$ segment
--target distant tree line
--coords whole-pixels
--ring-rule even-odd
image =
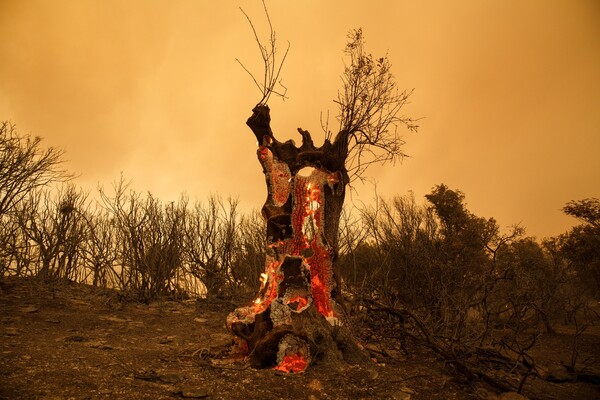
[[[60,168],[62,153],[54,148],[42,149],[39,138],[18,135],[13,125],[7,122],[1,124],[0,147],[0,267],[1,275],[33,276],[48,280],[67,280],[86,283],[101,287],[118,289],[124,296],[133,300],[148,301],[167,296],[226,296],[242,291],[254,292],[258,289],[264,262],[263,222],[258,213],[240,214],[236,200],[212,196],[205,202],[191,203],[183,196],[176,202],[165,204],[150,193],[142,194],[131,189],[123,177],[113,184],[111,190],[99,189],[98,200],[90,200],[88,195],[70,183],[71,176]]]
[[[412,195],[378,200],[375,205],[358,210],[355,218],[346,218],[340,233],[344,248],[340,264],[351,302],[364,325],[380,327],[379,337],[380,341],[414,340],[432,349],[469,378],[482,379],[505,390],[520,390],[528,377],[544,375],[530,353],[542,332],[555,333],[557,324],[573,326],[572,356],[567,365],[574,374],[579,366],[577,340],[588,327],[599,322],[598,301],[600,297],[600,203],[596,198],[569,202],[562,211],[581,220],[581,224],[561,235],[538,242],[535,238],[527,237],[523,228],[516,225],[504,233],[493,218],[485,219],[468,211],[463,193],[441,184],[434,187],[424,203],[418,203]],[[519,366],[520,382],[517,387],[506,384],[506,379],[488,371],[490,357],[504,365],[507,372]]]
[[[527,378],[540,372],[529,352],[541,332],[554,332],[558,323],[574,325],[572,369],[577,368],[577,337],[590,325],[598,321],[597,306],[600,299],[600,202],[597,198],[571,201],[562,210],[581,223],[559,236],[540,241],[527,235],[520,225],[503,231],[495,219],[476,216],[467,209],[464,193],[440,183],[419,203],[412,195],[377,199],[374,205],[345,211],[340,224],[338,269],[343,279],[349,317],[357,321],[356,327],[377,327],[379,340],[415,340],[431,348],[468,376],[494,380],[481,361],[484,351],[517,363],[522,370],[521,387]],[[0,267],[1,276],[31,276],[46,280],[69,280],[117,290],[127,299],[145,301],[168,297],[200,296],[248,299],[259,289],[266,243],[264,222],[259,212],[241,214],[236,200],[212,196],[207,201],[191,203],[183,195],[177,202],[163,203],[150,193],[135,192],[122,177],[108,190],[100,187],[97,201],[70,183],[71,176],[61,168],[62,153],[54,148],[43,149],[39,138],[19,135],[14,126],[6,121],[0,125]]]

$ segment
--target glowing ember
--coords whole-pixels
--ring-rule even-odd
[[[328,317],[334,316],[333,310],[331,308],[329,301],[330,296],[326,288],[323,284],[318,275],[314,274],[311,280],[312,292],[314,299],[316,308],[323,316]]]
[[[270,200],[274,206],[282,206],[287,200],[290,194],[291,182],[291,173],[287,164],[273,157],[273,154],[269,148],[265,146],[259,146],[257,153],[260,161],[265,169],[270,196]]]
[[[274,368],[274,369],[285,372],[290,373],[288,372],[297,373],[302,372],[306,368],[308,364],[307,359],[298,353],[293,355],[286,355],[281,363]]]
[[[268,275],[265,273],[261,273],[260,278],[260,280],[263,285],[267,282],[268,278]]]
[[[302,309],[308,304],[308,300],[304,297],[300,296],[298,296],[289,300],[286,304],[291,305],[295,305],[295,307],[294,307],[296,311]]]
[[[261,297],[258,297],[258,298],[254,300],[254,313],[256,314],[262,312],[266,310],[270,304],[273,298],[275,298],[277,294],[277,290],[274,284],[273,286],[272,284],[271,289],[266,297],[266,301],[263,301]]]

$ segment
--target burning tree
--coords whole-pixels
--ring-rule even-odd
[[[411,92],[398,91],[387,56],[376,59],[365,52],[363,35],[360,29],[351,31],[344,51],[349,60],[342,75],[343,86],[337,97],[339,129],[335,137],[325,128],[326,138],[320,147],[315,146],[310,132],[298,128],[303,143],[297,147],[292,140],[279,142],[270,127],[271,116],[267,101],[272,93],[284,96],[275,90],[282,64],[275,61],[275,36],[269,19],[270,32],[269,49],[262,45],[251,22],[248,18],[260,48],[265,68],[264,80],[261,85],[253,78],[263,96],[246,122],[257,138],[258,148],[257,154],[265,175],[268,195],[261,212],[266,222],[267,247],[265,269],[261,276],[261,289],[251,305],[237,309],[228,316],[227,326],[235,336],[240,351],[247,355],[254,367],[271,367],[288,372],[302,372],[312,361],[337,362],[359,362],[368,358],[362,348],[354,339],[346,325],[340,278],[336,270],[338,250],[338,227],[347,187],[354,178],[362,178],[367,167],[374,162],[394,161],[403,156],[401,149],[403,143],[398,134],[398,127],[404,125],[410,130],[417,130],[414,120],[399,115]]]

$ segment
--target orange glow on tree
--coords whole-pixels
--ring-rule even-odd
[[[299,130],[304,141],[299,148],[291,141],[281,143],[274,138],[270,129],[268,107],[258,105],[248,122],[258,139],[257,155],[263,171],[267,188],[267,199],[262,209],[262,214],[266,222],[265,270],[261,275],[260,291],[251,305],[236,309],[228,316],[227,326],[239,339],[238,350],[247,352],[252,366],[263,367],[276,365],[276,369],[288,372],[301,372],[311,363],[313,352],[322,354],[323,349],[310,348],[328,339],[331,360],[352,347],[352,343],[337,349],[331,329],[341,323],[342,310],[338,279],[334,273],[333,267],[337,252],[337,233],[348,177],[342,163],[338,164],[315,147],[308,132]],[[333,146],[326,142],[322,147]]]
[[[316,147],[309,131],[298,128],[302,141],[298,147],[293,140],[281,142],[275,138],[271,125],[271,115],[267,102],[277,83],[280,69],[276,69],[274,35],[271,29],[271,48],[263,46],[257,37],[265,65],[265,82],[261,88],[263,96],[246,122],[257,139],[257,154],[267,184],[267,198],[262,210],[266,225],[266,246],[265,279],[254,304],[236,309],[228,316],[227,325],[232,332],[247,343],[252,365],[263,367],[277,364],[284,368],[286,364],[303,363],[302,370],[317,353],[320,360],[369,359],[362,347],[352,340],[352,334],[344,325],[340,280],[334,268],[338,253],[340,219],[350,175],[361,178],[367,166],[377,162],[393,161],[404,156],[396,129],[400,124],[416,131],[416,121],[398,114],[410,94],[398,91],[386,56],[376,63],[370,54],[365,53],[362,30],[352,30],[344,54],[351,59],[342,76],[343,88],[338,97],[340,130],[335,134],[327,130],[322,146]],[[375,68],[364,69],[364,60]]]

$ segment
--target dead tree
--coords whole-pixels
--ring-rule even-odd
[[[51,147],[45,149],[41,147],[41,138],[22,135],[17,132],[14,124],[4,120],[0,125],[0,216],[13,212],[15,207],[36,189],[45,187],[52,183],[69,180],[71,176],[60,168],[63,152],[58,149]]]
[[[258,147],[257,155],[265,175],[268,195],[262,210],[266,223],[267,244],[265,270],[261,277],[261,289],[251,305],[237,309],[228,316],[228,327],[235,335],[241,352],[248,355],[253,367],[275,366],[282,371],[301,372],[311,361],[340,362],[359,362],[367,359],[363,350],[354,340],[345,324],[341,284],[336,268],[338,252],[338,229],[347,187],[353,178],[361,178],[366,168],[373,162],[394,161],[403,155],[397,129],[401,124],[416,131],[414,121],[398,114],[411,93],[398,91],[386,56],[376,60],[364,51],[364,41],[361,29],[350,31],[345,52],[350,60],[342,75],[343,87],[335,101],[339,108],[340,130],[333,139],[330,131],[321,147],[316,147],[309,131],[298,128],[303,142],[298,147],[293,141],[279,142],[271,129],[271,115],[266,100],[274,90],[281,68],[275,65],[275,37],[271,27],[270,50],[262,46],[253,27],[265,64],[265,82],[261,87],[263,98],[253,109],[247,124],[256,136]]]

